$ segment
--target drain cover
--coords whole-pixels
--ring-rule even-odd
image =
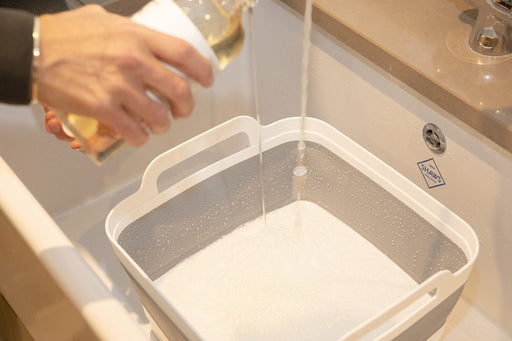
[[[446,140],[444,135],[438,127],[435,124],[429,123],[423,127],[423,137],[426,144],[429,149],[438,154],[443,153],[446,149]]]

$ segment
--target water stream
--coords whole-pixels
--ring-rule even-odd
[[[312,19],[312,0],[306,0],[304,17],[302,59],[301,82],[301,142],[304,142],[304,126],[305,118],[307,114],[308,86],[308,77],[309,57],[309,53],[311,42],[310,37],[311,33]],[[306,146],[299,145],[299,149]]]
[[[306,0],[304,16],[301,77],[301,114],[300,128],[301,132],[298,147],[298,156],[297,165],[292,173],[297,179],[295,187],[297,194],[297,199],[300,201],[301,193],[305,186],[305,177],[307,170],[305,163],[305,154],[306,146],[304,132],[305,119],[307,115],[308,83],[309,53],[311,42],[310,38],[312,22],[312,0]],[[264,222],[266,222],[266,213],[264,193],[263,168],[262,146],[261,135],[261,119],[259,105],[256,58],[253,16],[253,8],[249,6],[248,11],[249,29],[252,71],[255,116],[258,123],[258,129],[257,134],[259,149],[259,171],[261,194],[262,214]]]
[[[254,32],[253,15],[253,7],[248,8],[250,42],[251,42],[251,58],[253,86],[254,103],[255,115],[257,120],[258,126],[257,133],[259,153],[259,179],[260,183],[261,195],[262,215],[263,219],[266,225],[266,214],[264,194],[263,167],[262,147],[261,138],[261,121],[259,105],[258,85],[257,78],[257,74],[255,42]]]
[[[302,58],[301,83],[301,103],[300,140],[297,147],[298,151],[297,164],[293,172],[295,177],[294,186],[294,193],[297,192],[297,200],[301,200],[301,193],[304,191],[307,171],[305,160],[306,145],[305,140],[305,119],[307,115],[308,85],[309,52],[311,43],[310,37],[312,21],[312,0],[307,0],[305,6],[304,18],[303,35]]]

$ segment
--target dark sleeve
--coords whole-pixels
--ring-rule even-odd
[[[31,73],[33,40],[32,42],[33,14],[54,13],[69,9],[64,0],[46,1],[20,0],[4,0],[1,5],[7,7],[16,7],[17,9],[0,8],[0,102],[15,104],[28,104],[31,99]],[[119,0],[110,2],[104,7],[111,12],[123,15],[131,15],[144,6],[150,0]],[[83,1],[84,4],[98,2],[93,0]]]
[[[31,97],[31,77],[32,55],[33,42],[32,38],[33,22],[33,15],[27,12],[16,10],[0,8],[0,102],[15,104],[29,104]]]
[[[107,11],[121,15],[126,16],[130,16],[134,14],[148,3],[151,0],[114,0],[116,1],[111,1],[107,3],[107,4],[103,6]],[[88,2],[94,2],[93,0]]]
[[[31,99],[31,73],[33,40],[32,42],[33,19],[33,15],[38,15],[46,13],[55,13],[69,9],[65,0],[38,1],[30,0],[1,0],[0,17],[0,102],[15,104],[28,104]]]

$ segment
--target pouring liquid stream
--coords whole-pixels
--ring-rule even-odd
[[[312,21],[312,0],[306,0],[306,4],[304,16],[304,33],[302,53],[301,88],[301,104],[300,139],[298,145],[298,153],[297,166],[293,169],[293,174],[297,179],[294,186],[294,190],[297,194],[297,200],[300,200],[301,194],[305,187],[305,176],[307,173],[307,169],[305,165],[305,155],[306,145],[304,137],[304,126],[307,108],[307,103],[308,93],[307,89],[308,83],[308,72],[309,62],[310,36]],[[255,114],[258,125],[257,137],[258,141],[259,167],[259,177],[261,193],[262,217],[266,225],[266,211],[264,193],[263,161],[261,129],[261,119],[259,103],[257,72],[256,62],[255,43],[253,17],[253,7],[249,5],[248,10],[249,29],[250,41],[253,89],[255,108]]]
[[[248,8],[249,27],[251,46],[251,61],[252,69],[253,89],[255,110],[255,114],[258,125],[257,137],[258,139],[259,167],[259,181],[260,183],[261,195],[262,215],[264,224],[266,225],[266,214],[264,194],[263,167],[262,147],[261,138],[261,121],[259,105],[259,99],[257,85],[257,71],[256,64],[255,41],[254,35],[253,12],[253,7]]]
[[[306,146],[304,132],[304,128],[307,109],[308,89],[308,77],[309,57],[309,53],[311,42],[310,38],[312,21],[312,0],[307,0],[305,5],[304,20],[302,55],[301,86],[301,105],[300,134],[300,139],[297,148],[298,152],[297,165],[293,171],[295,177],[294,186],[294,193],[297,193],[297,200],[301,200],[301,194],[304,190],[307,171],[307,168],[305,164],[305,158]]]

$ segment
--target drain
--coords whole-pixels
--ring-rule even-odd
[[[443,153],[446,149],[446,140],[444,135],[438,127],[435,124],[429,123],[423,127],[423,138],[428,148],[435,153],[439,154]]]

